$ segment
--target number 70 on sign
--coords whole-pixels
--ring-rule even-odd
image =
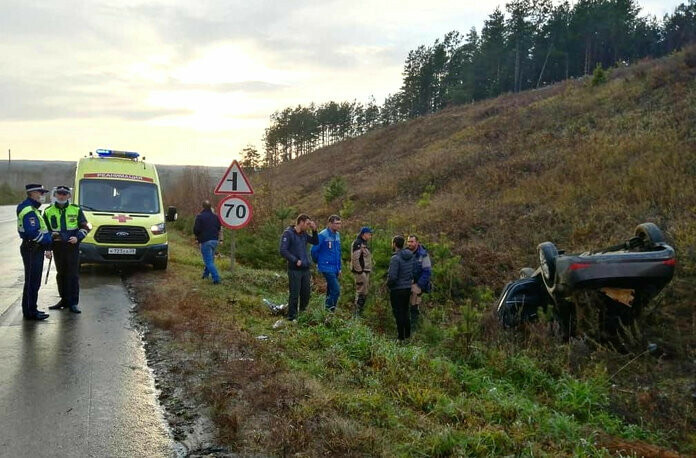
[[[217,209],[217,213],[220,220],[221,224],[230,229],[239,229],[244,227],[251,221],[252,213],[251,207],[248,201],[242,197],[231,195],[221,200],[218,204]]]

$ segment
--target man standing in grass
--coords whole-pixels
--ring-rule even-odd
[[[403,236],[397,235],[392,240],[392,248],[394,252],[389,264],[387,285],[390,290],[390,301],[397,326],[398,340],[401,341],[410,338],[411,330],[411,323],[409,315],[409,299],[414,278],[414,271],[416,268],[416,264],[413,253],[409,250],[404,248],[405,240]]]
[[[411,323],[415,327],[418,323],[420,311],[419,309],[422,302],[422,294],[431,292],[431,274],[432,264],[428,253],[425,247],[421,245],[416,235],[410,235],[408,238],[408,249],[414,254],[416,262],[416,270],[414,274],[415,282],[411,287],[410,306]]]
[[[369,278],[372,268],[372,257],[367,244],[372,237],[372,230],[368,227],[362,227],[357,237],[352,246],[351,263],[351,269],[354,275],[356,292],[354,316],[361,316],[365,305],[369,287]]]
[[[289,294],[287,319],[292,322],[298,317],[298,300],[299,298],[299,311],[304,311],[308,305],[311,291],[310,284],[310,269],[311,263],[307,254],[307,244],[317,245],[319,241],[315,224],[307,214],[300,214],[296,220],[296,224],[286,228],[281,237],[279,251],[282,257],[286,259],[288,264]],[[308,228],[312,230],[311,236],[308,232]]]
[[[317,264],[318,270],[322,273],[326,280],[327,284],[327,290],[325,304],[326,309],[331,312],[335,312],[336,307],[340,294],[340,289],[339,278],[341,274],[342,263],[341,260],[341,244],[339,231],[341,227],[341,218],[337,215],[333,215],[329,217],[327,227],[319,233],[319,243],[311,249],[312,257]]]
[[[210,275],[214,284],[220,284],[220,277],[214,262],[214,256],[217,248],[221,224],[217,216],[212,212],[210,200],[204,200],[202,203],[202,211],[196,216],[193,231],[200,246],[201,253],[205,267],[201,278],[205,279]]]

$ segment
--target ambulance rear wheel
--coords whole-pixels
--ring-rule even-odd
[[[168,262],[168,258],[165,258],[161,259],[155,259],[153,263],[153,269],[156,270],[166,270]]]

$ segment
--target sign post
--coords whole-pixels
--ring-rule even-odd
[[[228,195],[218,203],[217,210],[218,217],[222,225],[230,229],[235,230],[243,228],[251,221],[252,213],[252,209],[250,203],[245,199],[238,195],[253,195],[254,192],[239,163],[235,160],[228,168],[226,172],[216,187],[214,193],[218,195]],[[230,271],[234,272],[236,243],[234,232],[232,232],[230,238]]]

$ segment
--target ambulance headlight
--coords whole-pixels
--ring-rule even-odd
[[[166,232],[166,228],[165,223],[159,223],[159,224],[151,226],[151,231],[153,235],[157,235],[162,234]]]

